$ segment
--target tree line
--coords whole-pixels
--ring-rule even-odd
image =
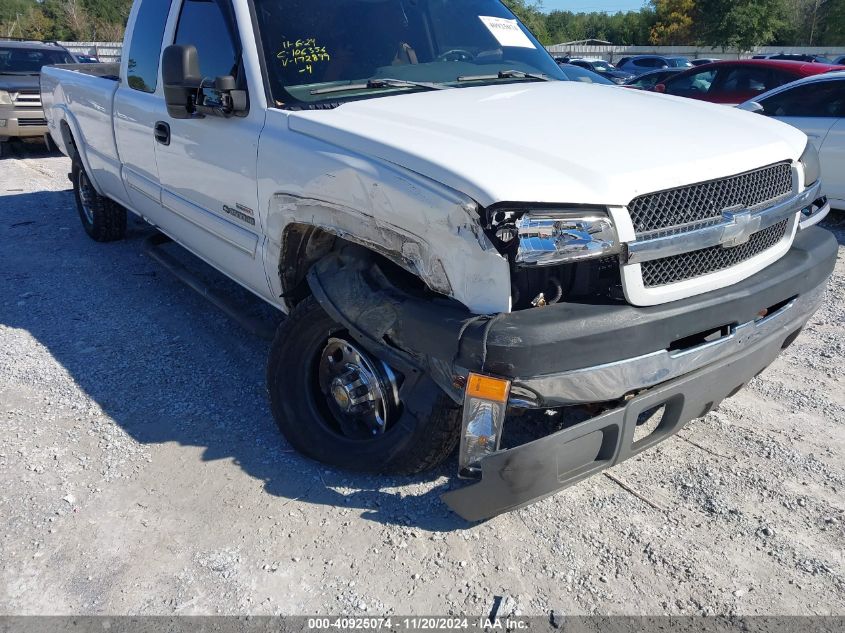
[[[619,45],[697,45],[702,47],[751,49],[756,46],[845,46],[845,0],[649,0],[639,11],[619,12],[614,14],[599,12],[544,11],[540,0],[504,0],[545,45],[585,39],[600,39]],[[121,41],[132,0],[0,0],[0,36],[52,40],[91,41]]]
[[[650,0],[638,11],[611,13],[559,11],[544,12],[541,0],[503,0],[546,45],[588,39],[605,40],[617,45],[685,45],[718,48],[736,48],[747,51],[757,46],[845,46],[845,0]]]
[[[124,29],[133,0],[0,0],[0,35],[7,37],[15,37],[28,39],[74,41],[117,41],[122,39]]]

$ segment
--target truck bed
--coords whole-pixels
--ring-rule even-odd
[[[67,121],[92,181],[103,191],[119,192],[122,187],[119,180],[120,161],[115,139],[113,124],[113,105],[115,93],[120,85],[119,64],[69,64],[44,67],[41,74],[41,90],[44,113],[54,140],[65,154],[70,154],[64,139],[59,121]]]

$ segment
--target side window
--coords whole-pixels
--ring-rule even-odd
[[[661,73],[653,73],[649,75],[644,77],[643,77],[636,81],[633,85],[637,86],[646,90],[649,90],[661,82]]]
[[[171,0],[142,0],[132,35],[128,60],[128,85],[133,89],[147,93],[154,93],[157,86],[162,44],[166,24],[170,10]]]
[[[821,83],[817,82],[801,85],[774,95],[760,102],[766,115],[781,117],[840,117],[845,116],[845,81],[832,81]]]
[[[774,87],[774,82],[768,69],[756,67],[739,67],[731,69],[724,73],[720,79],[719,92],[730,94],[740,94],[763,93]]]
[[[192,45],[197,48],[201,73],[204,78],[213,79],[219,76],[236,76],[239,63],[238,48],[235,44],[236,35],[233,23],[222,13],[220,2],[205,0],[184,0],[181,11],[174,43],[178,45]]]
[[[686,74],[666,83],[666,93],[678,96],[689,96],[706,95],[710,90],[717,72],[712,69],[694,73]]]

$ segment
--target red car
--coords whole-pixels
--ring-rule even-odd
[[[828,64],[773,60],[721,61],[697,67],[678,74],[655,86],[652,90],[657,92],[701,100],[718,104],[737,105],[765,92],[804,77],[820,74],[836,70],[845,70],[845,66],[837,66]]]

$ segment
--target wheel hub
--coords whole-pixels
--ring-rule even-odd
[[[368,408],[372,408],[383,396],[380,387],[371,375],[366,371],[362,372],[360,367],[350,367],[346,373],[333,379],[331,385],[331,393],[337,405],[346,413],[364,413]]]
[[[321,390],[344,435],[359,438],[370,437],[384,433],[398,405],[398,389],[394,373],[383,362],[371,360],[363,351],[345,339],[331,338],[322,352],[319,368],[319,381]]]
[[[94,220],[94,214],[91,206],[94,193],[90,182],[84,170],[80,167],[78,179],[78,186],[81,204],[84,213],[89,223],[93,224]]]

